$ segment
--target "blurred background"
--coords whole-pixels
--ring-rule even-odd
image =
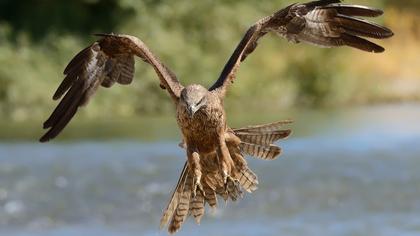
[[[39,144],[37,140],[43,132],[41,125],[57,104],[50,98],[61,80],[64,67],[75,54],[95,40],[93,33],[122,33],[138,36],[176,73],[183,84],[196,83],[210,86],[218,76],[224,64],[249,26],[259,19],[293,2],[284,0],[237,1],[207,0],[197,1],[141,0],[82,0],[66,1],[0,0],[0,235],[167,235],[158,229],[159,220],[185,160],[184,152],[177,145],[180,136],[174,117],[172,104],[166,93],[159,88],[154,70],[142,63],[137,63],[135,79],[132,85],[101,89],[87,107],[79,111],[75,118],[58,139],[48,144]],[[250,159],[250,165],[260,177],[260,189],[252,195],[247,195],[238,203],[219,203],[219,210],[204,217],[201,226],[195,226],[190,219],[178,235],[355,235],[420,235],[420,42],[420,2],[415,0],[394,1],[388,0],[353,0],[345,3],[363,4],[384,9],[386,15],[374,20],[392,29],[397,35],[379,43],[387,49],[384,54],[369,54],[348,48],[322,49],[302,44],[294,45],[272,35],[262,39],[258,48],[240,68],[237,81],[230,91],[226,102],[229,124],[234,127],[270,122],[290,118],[295,120],[293,137],[280,143],[285,152],[280,159],[270,163]]]

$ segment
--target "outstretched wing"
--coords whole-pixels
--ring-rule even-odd
[[[77,111],[79,107],[86,105],[91,97],[92,97],[100,86],[109,87],[116,83],[125,85],[132,83],[134,72],[134,56],[138,56],[144,61],[152,66],[156,72],[160,80],[160,85],[168,91],[174,101],[178,100],[181,91],[183,87],[178,81],[174,73],[170,70],[155,57],[141,40],[133,36],[125,35],[113,35],[99,34],[102,38],[77,54],[70,62],[64,71],[65,77],[53,96],[53,100],[57,100],[64,96],[49,118],[44,122],[43,129],[49,129],[39,141],[45,142],[56,137],[70,121]]]
[[[361,37],[380,39],[388,38],[393,35],[392,31],[384,27],[357,17],[376,17],[383,14],[382,10],[356,5],[341,4],[339,0],[320,0],[302,4],[293,4],[271,15],[260,20],[256,23],[248,30],[230,58],[217,81],[211,86],[210,91],[217,90],[223,97],[227,86],[233,82],[237,70],[241,62],[245,60],[247,56],[255,50],[259,39],[269,32],[273,32],[295,43],[304,42],[323,47],[331,47],[348,46],[369,52],[379,53],[384,51],[384,48]]]

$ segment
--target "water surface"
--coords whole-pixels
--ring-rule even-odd
[[[289,139],[279,143],[284,149],[283,157],[271,162],[249,159],[251,168],[258,174],[260,182],[258,191],[251,195],[247,194],[240,202],[226,204],[220,199],[218,210],[204,217],[200,226],[195,225],[191,218],[177,235],[242,235],[327,235],[420,235],[420,105],[392,105],[334,111],[305,111],[293,113],[295,134]],[[178,146],[176,126],[170,135],[164,134],[160,139],[158,134],[167,131],[148,127],[156,138],[141,137],[95,141],[89,138],[44,144],[33,142],[9,142],[5,139],[0,146],[0,235],[19,236],[128,235],[167,235],[158,229],[159,219],[178,177],[185,158],[184,152]],[[271,117],[248,117],[234,122],[238,125],[251,124],[276,120]]]

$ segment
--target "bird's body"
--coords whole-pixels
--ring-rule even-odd
[[[356,5],[341,4],[341,0],[320,0],[301,4],[294,4],[263,18],[250,27],[229,59],[215,83],[208,89],[198,84],[183,86],[172,71],[156,57],[140,39],[129,35],[99,34],[102,38],[76,55],[64,70],[65,78],[53,96],[54,101],[64,97],[44,124],[44,129],[49,129],[40,141],[45,142],[57,136],[71,120],[80,106],[86,105],[90,98],[100,86],[111,87],[116,83],[124,85],[132,83],[134,75],[134,56],[138,57],[148,64],[152,66],[158,76],[160,87],[168,92],[175,106],[177,122],[182,134],[182,147],[186,149],[187,160],[175,189],[161,220],[161,227],[168,225],[168,229],[170,233],[177,232],[187,217],[191,214],[199,223],[204,213],[205,202],[212,207],[217,206],[217,196],[235,201],[242,196],[242,190],[249,192],[256,190],[258,182],[257,177],[248,167],[244,155],[248,155],[267,160],[273,160],[281,153],[281,149],[272,143],[290,136],[291,130],[282,128],[291,121],[283,121],[238,129],[228,127],[223,103],[227,90],[236,78],[236,73],[242,61],[257,48],[259,39],[272,32],[294,43],[304,42],[323,47],[349,46],[363,51],[379,53],[385,51],[382,47],[364,38],[384,39],[393,36],[392,30],[357,17],[375,17],[382,14],[382,10]]]
[[[196,90],[202,90],[206,100],[206,106],[198,110],[192,117],[184,103],[177,102],[176,107],[177,122],[182,132],[184,140],[188,146],[190,146],[202,154],[214,151],[217,146],[218,137],[226,131],[226,116],[222,102],[216,94],[207,91],[207,89],[200,85],[190,85],[185,88],[185,90],[189,90],[190,93],[196,94]]]
[[[212,166],[216,166],[223,180],[222,184],[227,184],[228,181],[232,181],[231,175],[235,175],[241,171],[235,164],[232,158],[227,145],[229,144],[239,148],[240,140],[235,135],[230,133],[226,123],[226,116],[222,100],[219,93],[209,91],[201,85],[194,84],[186,87],[181,91],[181,95],[182,99],[176,103],[177,121],[182,133],[187,153],[189,167],[192,171],[193,183],[192,190],[195,197],[197,188],[201,191],[204,191],[202,183],[203,170],[213,170]],[[217,165],[209,165],[209,163],[217,163]]]

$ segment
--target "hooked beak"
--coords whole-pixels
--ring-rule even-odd
[[[190,105],[192,106],[188,106],[187,109],[188,113],[190,118],[193,118],[195,113],[199,110],[200,107],[195,105]]]

